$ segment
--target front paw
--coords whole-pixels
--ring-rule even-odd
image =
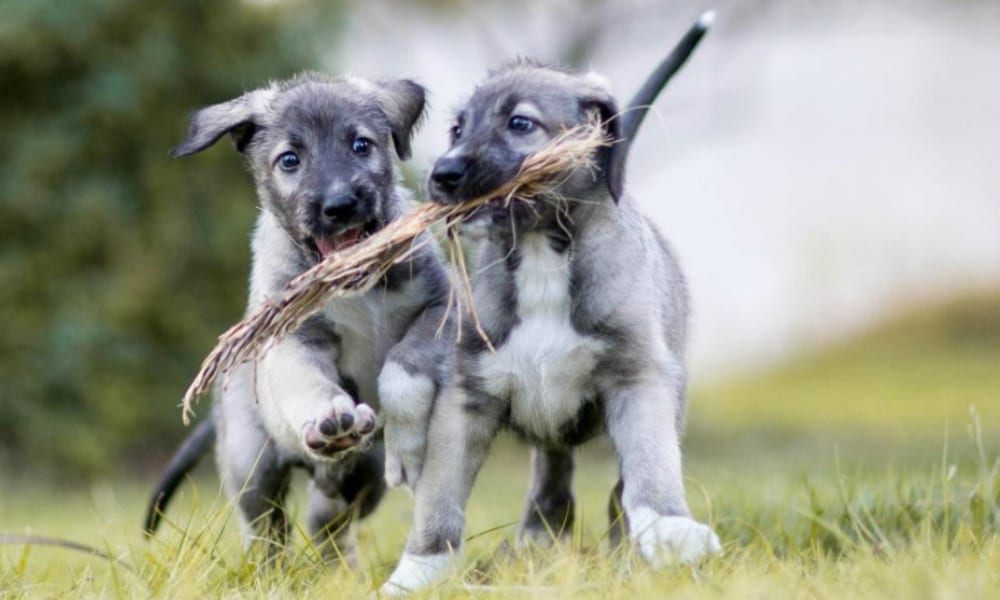
[[[406,552],[402,556],[396,568],[388,579],[380,588],[381,594],[385,596],[402,596],[424,588],[445,578],[458,565],[458,555],[449,553],[426,555],[417,555]]]
[[[326,407],[313,419],[302,425],[302,443],[309,454],[321,460],[335,459],[345,451],[361,447],[368,439],[376,427],[376,417],[374,411],[366,404],[354,404],[352,400],[347,402],[336,402],[331,406]]]
[[[419,478],[426,450],[426,424],[408,422],[401,420],[387,419],[384,428],[384,437],[386,457],[385,470],[385,480],[390,487],[397,487],[405,484],[414,489]]]
[[[637,528],[632,534],[642,556],[654,569],[685,564],[694,564],[709,556],[720,552],[721,546],[719,539],[712,529],[687,517],[677,516],[658,516],[648,519],[638,519]]]

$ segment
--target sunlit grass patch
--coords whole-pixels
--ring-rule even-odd
[[[554,546],[512,551],[513,534],[526,484],[526,459],[522,451],[503,447],[485,469],[470,505],[468,539],[461,572],[422,597],[594,598],[656,597],[665,594],[684,598],[801,596],[845,597],[984,594],[1000,591],[1000,464],[976,438],[943,451],[935,463],[899,471],[886,465],[881,473],[828,459],[828,467],[809,474],[777,471],[769,476],[737,475],[716,469],[693,469],[688,491],[697,517],[710,520],[724,541],[724,555],[697,567],[654,572],[628,552],[612,552],[607,548],[605,508],[614,462],[597,454],[584,456],[578,478],[578,523],[569,539]],[[170,510],[163,532],[148,543],[139,534],[145,489],[137,485],[120,486],[122,496],[101,487],[87,495],[46,495],[39,489],[21,498],[5,498],[0,518],[4,530],[31,530],[88,542],[121,559],[128,567],[59,549],[7,546],[0,549],[0,585],[6,594],[29,596],[184,597],[293,597],[326,594],[353,598],[373,592],[388,575],[404,543],[412,502],[404,492],[393,492],[384,506],[360,527],[358,568],[328,570],[300,531],[278,563],[270,568],[260,546],[245,554],[233,523],[231,506],[217,497],[211,480],[186,484],[184,497]],[[303,516],[297,502],[292,514]]]
[[[459,573],[416,597],[577,598],[841,598],[1000,597],[1000,486],[997,411],[1000,406],[1000,309],[988,302],[913,317],[766,375],[695,390],[685,451],[688,496],[695,518],[711,523],[722,539],[725,553],[697,567],[653,572],[628,552],[611,552],[607,545],[607,500],[617,476],[617,463],[607,447],[597,444],[580,450],[576,475],[577,521],[569,539],[553,547],[511,551],[528,484],[528,450],[506,439],[500,440],[479,478],[468,507],[467,542]],[[128,566],[59,548],[17,545],[0,546],[0,597],[216,598],[367,597],[387,578],[401,552],[412,517],[412,499],[404,491],[391,491],[378,511],[359,526],[357,568],[329,570],[302,532],[304,498],[292,491],[291,510],[297,529],[279,563],[269,569],[263,547],[244,552],[230,505],[220,494],[212,474],[185,483],[154,540],[141,537],[142,517],[153,476],[140,481],[117,481],[69,491],[50,481],[7,483],[0,492],[0,531],[56,536],[93,545]],[[856,406],[882,402],[879,392],[890,398],[867,413]],[[984,400],[970,416],[968,400]],[[891,390],[907,401],[893,404]],[[844,416],[857,408],[857,420]]]

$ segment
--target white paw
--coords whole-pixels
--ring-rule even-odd
[[[413,490],[419,478],[426,450],[426,423],[409,423],[392,419],[387,419],[384,428],[384,437],[386,457],[385,470],[385,480],[390,487],[395,487],[406,484]]]
[[[416,591],[442,579],[450,572],[458,560],[458,556],[454,554],[416,555],[404,553],[393,573],[380,589],[381,593],[388,596],[400,596]]]
[[[384,435],[386,455],[385,478],[390,488],[406,484],[414,490],[420,474],[426,448],[426,439],[432,407],[436,391],[434,383],[426,375],[410,372],[398,363],[388,359],[378,378],[378,390],[381,407],[381,417],[384,421]]]
[[[348,396],[338,396],[314,418],[302,425],[301,432],[302,443],[307,453],[321,460],[335,459],[344,451],[358,447],[369,438],[376,426],[376,414],[367,404],[355,404]]]
[[[637,544],[642,557],[655,569],[684,564],[694,564],[709,556],[720,552],[721,546],[719,539],[710,527],[686,517],[651,515],[647,513],[630,519],[630,536]]]

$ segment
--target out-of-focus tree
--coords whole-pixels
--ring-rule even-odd
[[[266,4],[232,0],[159,2],[152,0],[33,1],[0,3],[0,430],[0,472],[14,473],[29,468],[92,475],[168,452],[181,431],[176,406],[186,384],[217,334],[241,315],[245,297],[249,239],[255,207],[251,181],[231,148],[215,148],[192,160],[174,161],[166,153],[185,131],[187,113],[195,107],[233,97],[248,88],[310,66],[338,29],[337,8],[305,2]]]

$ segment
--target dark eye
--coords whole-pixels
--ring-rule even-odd
[[[372,144],[371,140],[367,138],[363,137],[355,138],[352,144],[352,151],[356,154],[363,155],[367,155],[370,151]]]
[[[280,155],[278,159],[278,163],[283,170],[289,172],[296,170],[300,164],[300,160],[297,154],[294,152],[289,151]]]
[[[514,116],[509,119],[508,126],[510,130],[522,132],[531,132],[535,127],[535,122],[526,117],[520,116]]]
[[[451,137],[453,141],[458,139],[462,133],[462,126],[458,124],[452,126],[451,131]]]

